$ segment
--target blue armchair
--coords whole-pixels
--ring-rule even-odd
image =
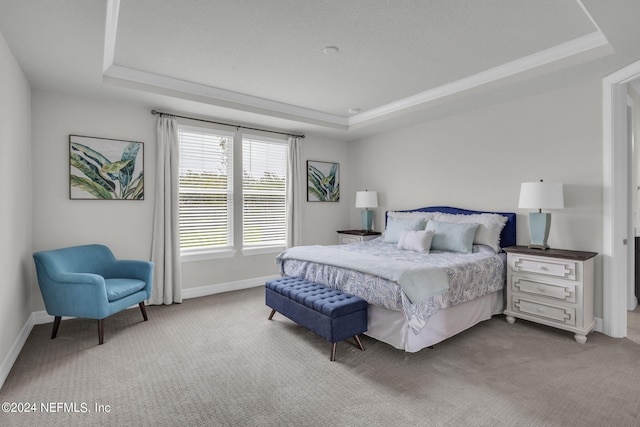
[[[152,282],[153,263],[148,261],[116,260],[110,249],[102,245],[85,245],[33,253],[38,281],[47,313],[55,317],[51,339],[56,337],[62,316],[67,316],[97,319],[98,325],[99,345],[104,343],[104,318],[135,304],[139,304],[144,321],[148,320],[144,301],[150,297]]]

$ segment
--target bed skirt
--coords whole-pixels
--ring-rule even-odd
[[[370,304],[368,308],[368,331],[364,334],[407,352],[415,352],[435,344],[455,335],[469,328],[482,321],[490,319],[493,315],[502,313],[504,306],[503,292],[501,290],[446,309],[441,309],[430,317],[425,327],[416,335],[410,329],[405,314],[401,311],[392,311]]]

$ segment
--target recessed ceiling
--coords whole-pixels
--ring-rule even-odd
[[[609,35],[617,28],[607,20],[612,12],[591,0],[438,1],[434,0],[134,0],[85,1],[81,0],[1,0],[0,29],[34,88],[92,95],[113,91],[131,97],[153,95],[185,102],[205,108],[220,108],[250,117],[270,118],[346,132],[413,112],[482,87],[499,88],[530,77],[548,74],[611,55],[614,51]],[[620,19],[628,19],[622,7],[616,9]],[[610,31],[602,30],[598,19],[609,25]]]
[[[262,108],[336,126],[346,126],[359,119],[348,112],[354,105],[362,112],[373,112],[399,103],[393,110],[401,109],[404,100],[492,70],[498,77],[502,67],[537,67],[570,54],[601,47],[606,41],[580,4],[574,0],[539,2],[512,0],[508,2],[444,1],[333,0],[315,1],[284,0],[276,1],[234,0],[210,2],[198,0],[138,0],[120,3],[119,12],[111,23],[116,37],[113,58],[118,78],[136,80],[145,82],[200,96],[205,92],[212,102],[237,103],[239,108]],[[526,65],[517,63],[542,52],[550,54]],[[339,46],[339,51],[331,55],[322,54],[326,46]],[[159,82],[158,76],[169,78]]]

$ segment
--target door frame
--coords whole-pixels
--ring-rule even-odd
[[[626,225],[630,214],[627,203],[628,195],[627,135],[627,104],[626,83],[640,76],[640,60],[606,76],[603,80],[603,251],[602,255],[603,275],[603,333],[613,337],[625,337],[627,333],[627,291],[630,278],[628,272],[629,259],[627,246],[623,241],[633,238],[633,234]]]

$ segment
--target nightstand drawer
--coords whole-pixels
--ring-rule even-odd
[[[576,262],[569,260],[553,259],[549,258],[545,259],[529,257],[513,256],[510,266],[513,271],[517,272],[537,274],[566,279],[569,280],[576,280]]]
[[[512,301],[512,311],[530,315],[568,325],[575,326],[576,324],[576,312],[575,308],[569,307],[557,306],[529,300],[514,295]]]
[[[576,286],[571,284],[563,285],[532,280],[518,276],[511,276],[511,289],[516,292],[522,292],[532,294],[538,296],[542,296],[555,299],[566,302],[572,303],[576,303]]]

